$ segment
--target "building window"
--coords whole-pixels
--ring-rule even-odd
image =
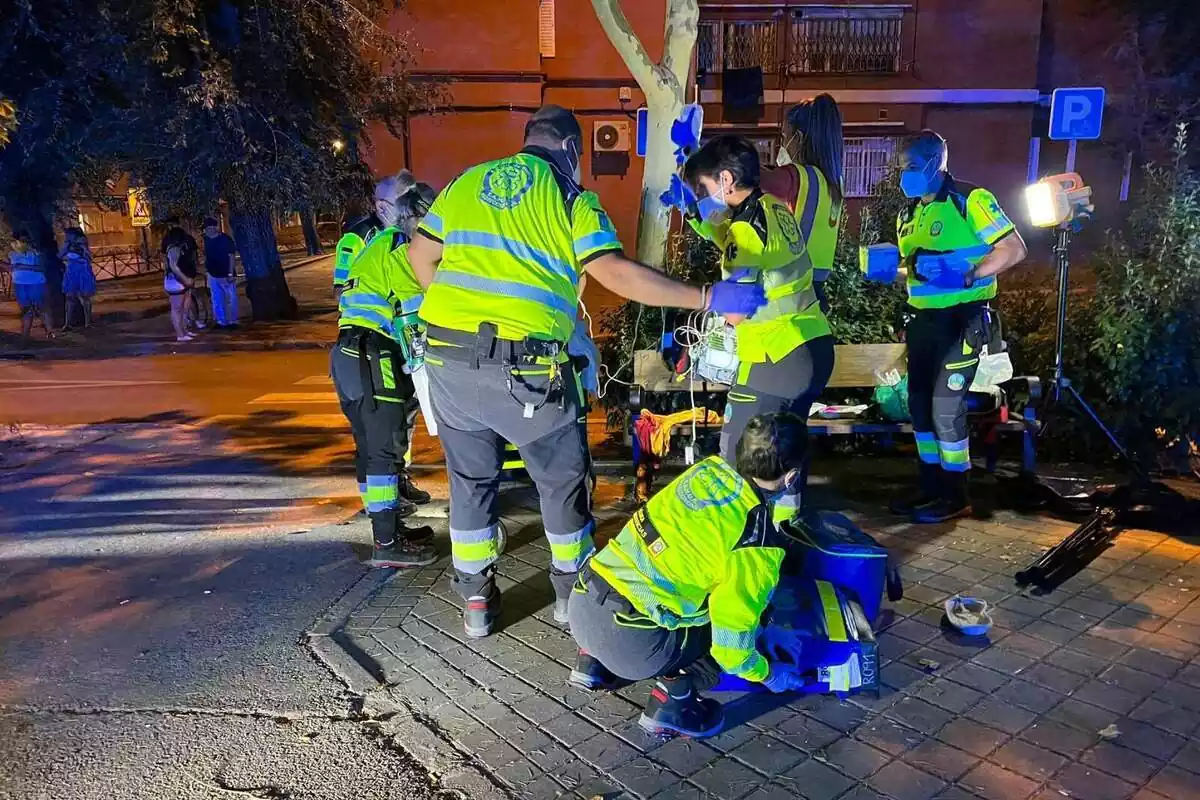
[[[779,140],[777,136],[763,137],[748,136],[747,139],[755,148],[759,156],[761,164],[769,167],[775,164],[776,153],[779,145]]]
[[[790,74],[895,74],[901,71],[901,36],[903,9],[863,6],[851,7],[815,7],[796,12],[791,22],[787,68]]]
[[[873,196],[878,182],[886,176],[889,165],[895,156],[897,139],[892,137],[847,137],[845,141],[844,164],[844,192],[847,197],[860,198]]]
[[[778,23],[772,20],[762,21],[739,21],[708,20],[700,22],[698,30],[697,53],[697,70],[702,73],[714,73],[729,69],[761,67],[766,74],[776,73],[778,69],[776,46]]]

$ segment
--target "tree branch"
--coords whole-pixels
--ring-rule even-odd
[[[668,0],[662,68],[672,76],[681,88],[686,86],[690,70],[692,53],[696,42],[699,17],[698,0]]]
[[[644,93],[649,94],[658,90],[660,78],[655,69],[656,65],[652,60],[637,36],[622,9],[619,0],[591,0],[598,19],[608,38],[623,60]],[[695,0],[686,0],[694,4]]]

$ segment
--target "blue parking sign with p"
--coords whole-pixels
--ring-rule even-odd
[[[1101,133],[1106,92],[1102,86],[1088,88],[1060,88],[1053,91],[1051,102],[1049,133],[1050,140],[1091,140],[1100,139]]]

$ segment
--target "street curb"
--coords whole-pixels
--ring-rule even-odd
[[[363,711],[388,739],[391,746],[411,757],[429,774],[441,796],[457,796],[474,800],[510,800],[510,795],[501,789],[488,773],[452,744],[439,729],[404,700],[391,694],[381,667],[344,628],[355,611],[391,582],[405,574],[399,571],[371,570],[351,586],[316,622],[302,637],[311,654],[354,694],[362,699]]]

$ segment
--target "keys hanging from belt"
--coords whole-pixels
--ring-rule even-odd
[[[539,410],[545,406],[556,391],[559,395],[559,410],[565,410],[565,394],[562,390],[563,386],[562,371],[557,363],[548,364],[549,375],[546,390],[539,403],[523,402],[517,398],[514,391],[513,372],[514,365],[510,362],[504,362],[504,371],[507,391],[514,401],[523,406],[523,418],[530,419]],[[529,359],[535,365],[537,360]]]

